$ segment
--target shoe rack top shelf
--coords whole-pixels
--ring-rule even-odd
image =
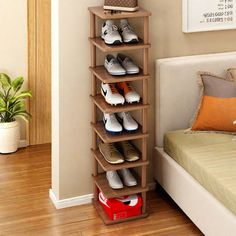
[[[118,11],[117,13],[113,13],[113,14],[109,11],[108,10],[104,10],[102,6],[99,6],[95,7],[88,7],[89,11],[98,17],[105,20],[110,19],[118,19],[129,18],[146,17],[151,16],[151,14],[150,12],[145,10],[141,8],[138,9],[140,10],[133,12],[124,12]]]
[[[139,43],[131,44],[123,44],[125,43],[118,45],[109,45],[105,44],[105,43],[102,38],[98,37],[94,38],[90,38],[90,41],[98,48],[103,52],[105,53],[123,51],[133,50],[137,50],[142,49],[149,48],[152,46],[149,44],[144,44],[143,40],[141,39],[139,39]]]
[[[139,127],[138,131],[137,131],[134,133],[123,132],[120,134],[114,135],[107,133],[104,127],[103,122],[99,122],[95,124],[92,124],[92,126],[94,130],[104,143],[112,143],[116,142],[127,141],[131,140],[140,139],[148,137],[148,135],[147,133],[143,133],[141,127]]]
[[[104,173],[100,174],[96,175],[98,176],[94,176],[94,179],[96,184],[99,189],[104,195],[107,198],[115,198],[119,197],[126,196],[139,193],[146,192],[148,191],[148,187],[141,187],[140,180],[140,179],[136,177],[136,178],[138,182],[137,186],[131,187],[127,187],[125,186],[121,189],[115,190],[110,187],[106,178],[106,174]]]
[[[113,171],[123,169],[134,168],[149,164],[149,161],[144,161],[141,159],[137,161],[133,162],[125,162],[121,164],[111,164],[106,161],[102,155],[99,150],[92,150],[92,152],[94,156],[98,162],[101,166],[104,171]]]
[[[104,83],[110,83],[127,82],[136,81],[145,79],[149,79],[151,77],[148,75],[144,75],[142,69],[139,70],[141,71],[137,74],[133,75],[117,76],[113,76],[109,74],[106,70],[104,66],[99,66],[95,67],[90,67],[90,69],[95,76],[101,81]]]
[[[149,104],[145,104],[145,106],[142,102],[138,103],[131,104],[119,105],[113,106],[107,103],[101,94],[100,94],[93,97],[92,95],[91,97],[93,101],[102,112],[108,114],[112,113],[125,112],[146,109],[149,107]]]

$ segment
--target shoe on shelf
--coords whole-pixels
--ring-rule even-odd
[[[121,154],[125,157],[125,161],[132,162],[136,161],[140,159],[140,155],[138,151],[136,149],[131,143],[127,141],[125,141],[117,143],[118,150],[119,150]]]
[[[105,59],[104,65],[109,74],[116,76],[124,75],[126,74],[126,70],[122,67],[118,61],[113,55],[109,54],[108,54]]]
[[[106,131],[112,134],[119,134],[121,133],[123,129],[121,125],[117,120],[115,114],[105,114],[104,112],[103,120],[105,127]]]
[[[99,150],[103,156],[106,161],[111,164],[120,164],[124,162],[124,158],[123,156],[117,149],[113,143],[108,143],[110,144],[104,143],[100,143],[99,146]]]
[[[138,37],[135,33],[133,29],[130,25],[127,19],[121,19],[120,22],[120,30],[122,37],[124,43],[138,43],[139,41]]]
[[[103,25],[102,30],[102,34],[101,36],[105,43],[111,45],[115,45],[122,44],[122,39],[120,33],[119,35],[119,30],[117,26],[115,25],[113,20],[107,20]]]
[[[124,184],[125,185],[129,187],[135,186],[137,185],[137,181],[136,180],[132,174],[129,169],[121,169],[120,171],[119,169],[119,174]]]
[[[107,171],[106,173],[106,177],[108,181],[109,185],[112,189],[122,189],[124,187],[122,182],[117,172],[115,171]]]
[[[120,94],[119,93],[117,89],[114,84],[108,84],[102,83],[101,86],[101,93],[105,99],[106,102],[111,105],[115,105],[122,104],[122,106],[125,102],[125,98]]]
[[[131,58],[123,54],[118,53],[120,54],[117,55],[117,59],[122,66],[126,71],[127,74],[138,74],[139,72],[139,67],[136,65],[134,63]]]
[[[125,130],[129,132],[134,132],[138,130],[138,123],[134,120],[130,114],[131,113],[125,112],[119,112],[121,113],[117,113],[117,115],[120,119],[122,122],[122,124]]]
[[[123,95],[127,103],[135,103],[135,102],[139,103],[140,101],[140,96],[132,87],[129,83],[125,82],[120,82],[116,84],[116,86],[120,93],[121,94]]]

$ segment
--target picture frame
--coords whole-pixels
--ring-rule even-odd
[[[206,31],[227,30],[236,29],[236,0],[182,0],[182,31],[185,33],[202,32]]]

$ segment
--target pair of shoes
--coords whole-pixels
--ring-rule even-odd
[[[106,56],[105,60],[104,65],[109,74],[116,76],[119,76],[129,74],[138,74],[139,72],[139,67],[135,65],[131,58],[123,54],[119,53],[116,59],[113,55],[109,54]]]
[[[133,89],[129,83],[125,82],[119,82],[121,83],[112,84],[108,84],[102,83],[101,86],[101,93],[105,99],[106,102],[111,105],[116,105],[120,104],[124,105],[125,102],[129,103],[133,103],[137,102],[138,104],[140,101],[140,95]]]
[[[111,45],[123,44],[122,43],[122,42],[127,43],[138,43],[139,41],[138,37],[134,32],[133,28],[130,25],[127,19],[121,19],[120,22],[120,29],[116,26],[114,21],[112,20],[107,20],[103,25],[102,30],[102,34],[101,36],[105,43]]]
[[[125,186],[132,187],[137,185],[137,181],[136,180],[132,174],[129,169],[123,169],[118,171],[107,171],[106,173],[106,177],[108,181],[109,185],[112,189],[121,189]],[[122,184],[124,183],[124,185]],[[123,183],[122,182],[123,180]]]
[[[124,130],[130,132],[134,132],[138,130],[138,124],[132,117],[129,112],[120,112],[122,113],[117,113],[117,116],[114,114],[105,114],[104,112],[103,120],[105,127],[106,131],[112,134],[120,134],[123,130],[124,127]],[[117,119],[117,118],[120,120],[120,124]],[[122,122],[122,126],[121,124]]]
[[[126,161],[131,162],[133,162],[139,160],[140,158],[139,154],[135,147],[129,142],[128,141],[124,141],[115,144],[113,143],[100,143],[99,146],[99,150],[100,152],[103,156],[106,161],[111,164],[120,164]]]

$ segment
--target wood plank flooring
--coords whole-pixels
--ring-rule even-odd
[[[9,155],[0,155],[0,236],[11,235],[54,236],[67,235],[90,236],[94,235],[99,236],[144,236],[148,235],[153,236],[157,235],[164,236],[188,236],[202,235],[201,233],[176,205],[162,191],[148,193],[148,207],[150,215],[148,218],[140,220],[108,227],[104,226],[96,211],[91,204],[59,210],[55,209],[49,198],[48,191],[50,187],[50,180],[51,174],[50,167],[51,163],[50,158],[50,145],[41,145],[19,150],[17,153]]]

